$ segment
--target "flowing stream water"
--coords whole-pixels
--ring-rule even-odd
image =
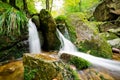
[[[41,53],[40,41],[39,38],[36,26],[31,20],[32,19],[30,19],[27,26],[28,26],[29,34],[29,40],[28,38],[29,43],[29,47],[30,53],[35,53],[36,54]]]
[[[92,55],[81,52],[78,52],[75,46],[74,47],[74,43],[73,45],[72,42],[66,39],[57,28],[57,31],[59,35],[60,40],[62,44],[61,43],[61,48],[59,52],[59,54],[65,53],[68,54],[80,57],[92,63],[93,65],[102,67],[114,72],[115,71],[116,73],[116,71],[120,73],[120,62],[112,60],[102,58],[93,56]]]

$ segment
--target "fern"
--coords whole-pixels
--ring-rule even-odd
[[[6,11],[1,15],[0,16],[0,35],[20,35],[22,30],[25,29],[27,21],[26,15],[20,11],[17,10],[13,8],[8,8],[10,9],[6,9],[8,10]]]

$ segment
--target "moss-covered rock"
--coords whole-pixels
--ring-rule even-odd
[[[52,50],[56,50],[59,49],[60,43],[59,39],[57,38],[56,31],[56,25],[55,21],[49,12],[50,11],[48,11],[44,9],[43,8],[40,12],[40,17],[39,15],[40,21],[40,28],[42,32],[42,34],[44,41],[42,46],[43,50],[48,51]]]
[[[86,52],[87,54],[87,52],[93,55],[107,58],[111,58],[112,56],[112,51],[110,46],[107,42],[106,39],[102,38],[104,37],[99,36],[98,32],[96,32],[93,30],[94,28],[89,27],[88,22],[86,18],[81,18],[80,14],[81,15],[82,14],[76,13],[72,14],[70,14],[67,16],[67,20],[66,23],[69,31],[72,39],[73,39],[72,41],[76,44],[80,51]],[[95,27],[94,25],[93,27]]]
[[[107,40],[111,40],[119,37],[116,35],[117,34],[106,32],[102,33],[99,34]]]
[[[55,79],[60,80],[74,80],[74,77],[72,73],[70,67],[69,69],[68,65],[62,62],[56,58],[50,55],[44,54],[25,54],[23,57],[24,71],[25,69],[24,76],[25,74],[24,78],[25,77],[24,79],[26,80],[30,79],[28,80],[51,80]]]
[[[90,67],[91,64],[87,61],[81,58],[77,57],[71,57],[70,62],[69,60],[70,64],[75,65],[78,70],[85,69],[89,67]]]
[[[119,9],[120,9],[120,1],[119,0],[105,0],[99,4],[96,8],[94,12],[94,16],[95,18],[100,21],[106,21],[106,20],[114,20],[118,18],[118,15],[120,15],[120,12]],[[119,11],[119,12],[118,11]]]
[[[62,75],[62,74],[59,69],[58,64],[56,59],[49,56],[43,54],[35,55],[25,54],[23,58],[24,67],[26,71],[25,70],[25,75],[31,72],[31,74],[30,74],[24,77],[34,76],[30,78],[33,78],[31,79],[30,80],[34,79],[37,80],[51,80],[55,78],[59,79],[60,80],[63,78]],[[34,74],[32,74],[33,70],[34,72]],[[25,79],[27,80],[26,77]]]
[[[117,25],[110,22],[106,22],[106,23],[100,25],[99,28],[100,33],[101,32],[106,32],[110,30],[108,29],[115,29],[119,27]]]
[[[39,30],[40,26],[39,16],[36,15],[32,17],[32,21],[33,21]]]

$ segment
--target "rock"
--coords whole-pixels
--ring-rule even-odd
[[[85,53],[89,52],[88,53],[93,55],[96,56],[108,58],[111,58],[112,56],[112,51],[110,46],[104,38],[97,33],[93,32],[95,31],[87,25],[88,22],[81,19],[81,17],[79,13],[74,13],[69,15],[68,14],[66,24],[70,24],[67,26],[71,36],[71,34],[76,36],[70,38],[74,38],[75,39],[74,42],[77,46],[79,50],[85,52]]]
[[[57,38],[56,31],[56,25],[55,21],[49,12],[50,11],[48,11],[44,9],[43,8],[40,12],[40,17],[39,15],[40,21],[40,27],[44,41],[42,47],[42,49],[46,51],[55,50],[59,49],[60,43],[59,39]]]
[[[107,40],[112,40],[118,38],[119,38],[116,34],[108,32],[101,32],[103,33],[98,33]]]
[[[109,29],[108,31],[115,34],[120,37],[120,28],[116,28],[118,29]]]
[[[81,79],[82,80],[90,80],[88,79],[93,80],[114,80],[114,78],[110,76],[110,75],[100,71],[95,70],[97,69],[91,68],[90,69],[82,70],[84,71],[79,71]]]
[[[115,53],[120,53],[120,49],[114,48],[112,48],[112,51]]]
[[[32,20],[35,24],[37,27],[38,30],[40,27],[40,25],[39,16],[34,16],[33,15]]]
[[[115,38],[117,39],[109,40],[108,39],[108,43],[112,46],[111,47],[120,49],[120,38]]]
[[[24,69],[22,61],[14,61],[16,62],[11,62],[0,66],[0,80],[24,80]]]
[[[120,5],[120,1],[118,0],[105,0],[97,6],[93,14],[95,18],[96,19],[100,21],[114,20],[117,18],[118,18],[119,14]]]
[[[38,80],[42,79],[40,80],[54,80],[52,79],[61,80],[65,80],[63,79],[68,80],[72,80],[70,75],[72,75],[67,73],[70,71],[66,70],[68,68],[64,66],[66,65],[64,64],[60,61],[59,60],[59,59],[50,55],[46,54],[41,53],[43,54],[41,54],[26,54],[23,56],[23,60],[25,73],[25,80],[29,80],[27,79],[31,80],[30,79]],[[33,77],[28,77],[31,76]]]
[[[99,26],[99,31],[102,32],[106,32],[110,30],[108,29],[117,29],[118,27],[118,26],[110,22],[106,22],[108,23],[105,23]]]

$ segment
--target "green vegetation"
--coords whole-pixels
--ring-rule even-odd
[[[36,69],[32,69],[31,71],[30,67],[26,66],[24,68],[24,80],[33,80],[35,77],[36,72],[39,70]]]
[[[81,58],[77,57],[72,57],[69,62],[71,62],[69,63],[75,65],[78,70],[79,68],[79,70],[88,68],[88,67],[92,65],[87,61]]]
[[[17,10],[13,8],[11,8],[7,9],[4,13],[5,14],[0,15],[0,35],[10,35],[8,36],[12,35],[16,35],[14,36],[20,35],[25,28],[27,23],[27,19],[24,13],[20,11],[17,11]]]
[[[58,21],[65,21],[66,20],[66,16],[62,15],[60,15],[56,17],[55,20]]]
[[[106,42],[107,41],[102,38],[97,39],[93,38],[92,39],[88,41],[89,40],[85,40],[85,41],[80,43],[79,46],[79,50],[81,51],[90,53],[90,54],[98,57],[111,58],[112,57],[112,53],[110,45]],[[101,41],[101,39],[102,39],[102,40]]]
[[[80,11],[84,12],[92,10],[99,2],[99,0],[65,0],[64,6],[65,10],[67,13],[74,12],[80,12]]]

